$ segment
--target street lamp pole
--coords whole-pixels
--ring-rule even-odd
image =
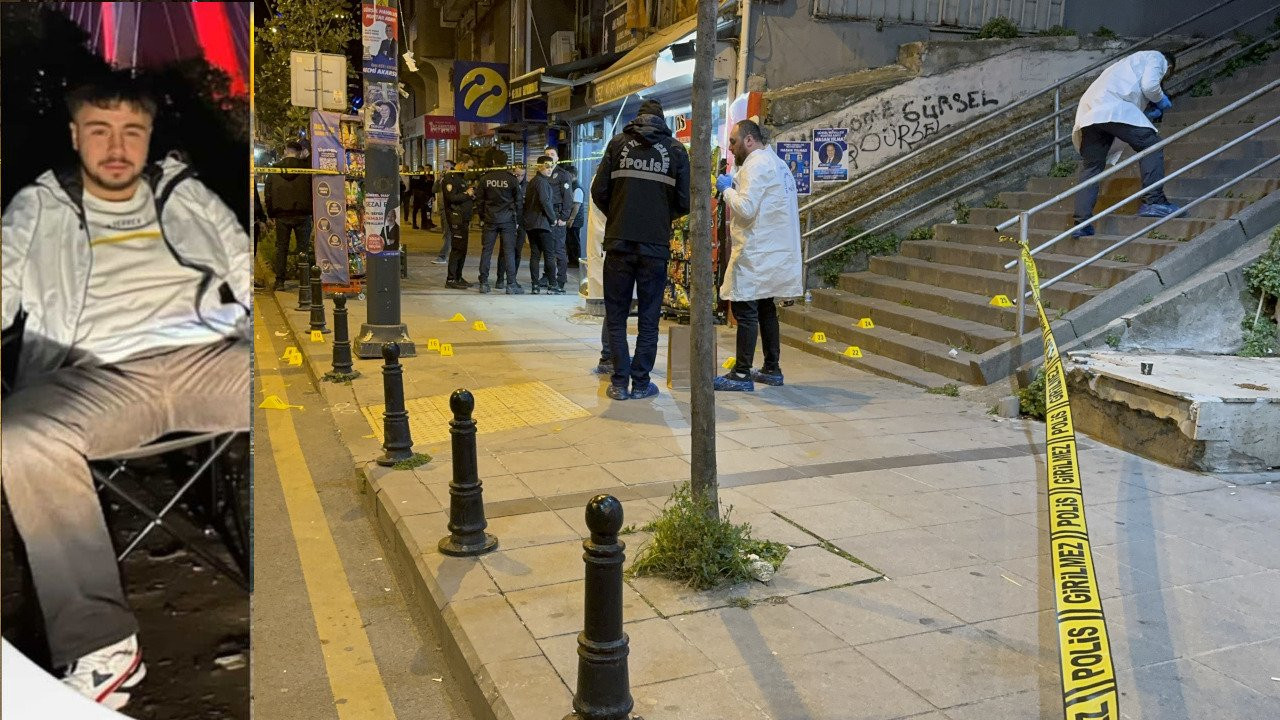
[[[398,343],[401,357],[415,356],[416,349],[401,318],[400,277],[400,190],[397,145],[395,140],[374,139],[371,131],[366,138],[365,202],[367,322],[363,323],[352,347],[356,356],[365,359],[381,357],[383,343]],[[361,37],[364,44],[363,89],[365,101],[362,111],[368,113],[374,108],[370,98],[379,97],[398,106],[398,71],[395,27],[398,22],[396,7],[387,5],[387,1],[362,0],[362,27],[378,25],[365,19],[385,19],[388,32],[385,39]],[[383,52],[386,39],[392,44],[389,52]],[[398,126],[398,112],[394,123]]]

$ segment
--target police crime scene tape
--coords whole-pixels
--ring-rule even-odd
[[[1064,710],[1065,720],[1118,720],[1118,690],[1107,629],[1089,539],[1076,440],[1062,359],[1042,303],[1038,272],[1028,245],[1003,236],[1000,240],[1018,243],[1041,326],[1044,348],[1046,452],[1052,571],[1054,583]]]

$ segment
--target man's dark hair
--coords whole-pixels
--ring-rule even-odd
[[[545,155],[540,155],[537,159],[537,164],[541,165],[548,163],[553,163],[554,161],[550,156],[543,154]]]
[[[564,166],[564,170],[573,177],[577,177],[578,171],[576,167],[572,164],[568,164]]]
[[[491,150],[489,157],[489,161],[491,165],[498,167],[506,166],[508,160],[508,156],[506,152],[497,148]]]
[[[1176,70],[1177,60],[1176,56],[1174,53],[1167,51],[1161,51],[1168,64],[1167,73],[1172,73]]]
[[[765,144],[763,133],[759,125],[755,122],[748,119],[737,122],[737,127],[739,131],[739,137],[744,140],[749,137],[754,139],[761,145]]]
[[[78,111],[87,104],[106,109],[125,104],[137,109],[154,118],[158,110],[157,102],[140,84],[125,73],[112,73],[104,77],[78,86],[66,93],[65,100],[70,115],[73,119]]]
[[[300,154],[303,153],[304,149],[303,143],[297,139],[291,139],[285,143],[286,150]]]
[[[456,162],[452,160],[445,160],[444,162],[447,167],[451,168],[456,167]]]

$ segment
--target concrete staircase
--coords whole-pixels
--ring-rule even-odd
[[[967,224],[936,224],[932,240],[904,241],[898,255],[873,257],[866,272],[843,273],[835,287],[812,290],[810,302],[781,309],[783,343],[812,353],[918,386],[935,387],[949,383],[988,384],[1011,371],[1010,357],[1032,337],[1014,338],[1018,309],[991,306],[993,295],[1016,296],[1017,273],[1002,266],[1017,257],[1016,245],[1002,242],[993,227],[1075,185],[1074,177],[1032,177],[1021,191],[998,193],[1003,208],[972,207]],[[1261,200],[1280,201],[1280,195],[1267,197],[1280,187],[1279,162],[1190,210],[1187,216],[1172,221],[1047,289],[1044,295],[1051,320],[1078,309],[1171,254],[1204,251],[1211,229]],[[1263,160],[1280,153],[1280,129],[1278,125],[1166,184],[1166,194],[1179,205],[1210,191]],[[1165,149],[1166,173],[1172,173],[1280,113],[1279,91],[1253,102]],[[1036,258],[1042,278],[1054,277],[1154,221],[1137,217],[1138,204],[1135,200],[1098,224],[1096,237],[1063,240]],[[1212,96],[1175,98],[1175,107],[1159,129],[1165,138],[1280,76],[1280,61],[1269,62],[1215,83]],[[1034,248],[1072,225],[1070,198],[1031,217],[1031,243]],[[1136,166],[1102,183],[1098,211],[1116,203],[1141,188]],[[1034,309],[1025,307],[1027,331],[1038,333]],[[861,359],[843,355],[850,345],[861,348]],[[872,318],[875,328],[858,328],[859,319]],[[1062,158],[1078,160],[1075,150],[1065,147]],[[813,342],[814,332],[825,333],[826,343]]]

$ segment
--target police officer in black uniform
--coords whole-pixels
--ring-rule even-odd
[[[568,224],[573,206],[573,179],[565,168],[560,164],[558,150],[555,145],[547,145],[545,154],[551,157],[555,164],[550,181],[555,199],[560,222],[552,228],[553,246],[550,250],[554,253],[556,270],[555,277],[546,277],[549,291],[558,294],[564,294],[567,277],[568,258],[567,247]]]
[[[467,175],[472,161],[468,158],[462,158],[457,163],[454,170],[445,176],[444,199],[448,216],[451,241],[446,287],[453,289],[469,289],[473,284],[463,279],[462,273],[468,251],[470,223],[473,215],[475,192]]]
[[[506,282],[506,294],[522,294],[523,290],[517,282],[511,255],[515,248],[516,225],[523,206],[523,199],[519,181],[506,167],[507,157],[504,151],[497,150],[489,155],[495,166],[480,178],[477,197],[479,214],[483,225],[482,244],[479,273],[479,293],[489,293],[491,288],[488,281],[491,258],[497,239],[501,236],[500,254],[498,260],[499,274]]]

